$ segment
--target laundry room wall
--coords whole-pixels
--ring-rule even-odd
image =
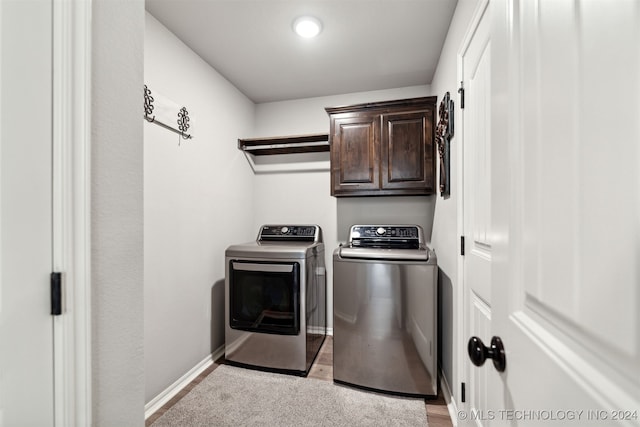
[[[464,337],[457,337],[459,325],[458,301],[462,299],[462,291],[458,285],[458,275],[459,239],[457,226],[459,199],[458,188],[461,170],[457,160],[461,142],[461,118],[458,92],[459,82],[457,74],[457,55],[476,7],[478,0],[459,0],[445,41],[431,87],[433,94],[438,96],[438,105],[445,93],[449,92],[455,103],[455,134],[451,141],[450,150],[450,181],[451,195],[447,199],[438,196],[435,202],[434,222],[431,243],[437,254],[439,269],[438,279],[440,336],[439,345],[441,369],[454,397],[458,396],[460,379],[458,368],[460,360],[467,360],[463,350],[456,343],[464,342]]]
[[[144,300],[145,402],[149,403],[172,384],[224,345],[224,251],[230,244],[254,239],[253,218],[254,206],[253,175],[244,155],[237,149],[237,138],[253,131],[255,105],[147,12],[144,52],[144,80],[150,90],[188,109],[191,122],[192,140],[180,140],[178,135],[152,123],[144,122],[142,116],[142,88],[140,92],[140,120],[144,127]]]
[[[256,173],[253,179],[255,212],[253,218],[253,228],[256,234],[260,226],[267,223],[310,223],[320,225],[323,231],[325,246],[325,258],[327,269],[328,324],[331,332],[333,325],[332,317],[333,309],[332,253],[339,243],[348,240],[348,228],[355,223],[412,223],[423,225],[430,235],[433,219],[434,197],[388,197],[338,198],[330,196],[330,177],[328,168],[329,154],[324,152],[320,157],[326,162],[327,169],[323,171],[285,171],[275,163],[267,173]],[[329,133],[329,118],[324,108],[344,105],[427,96],[432,94],[429,85],[424,85],[385,90],[355,93],[260,104],[256,105],[256,125],[252,134],[244,137],[267,137],[321,133]],[[281,165],[305,167],[305,159],[295,155],[278,156]],[[312,160],[317,160],[318,156],[312,156]]]
[[[89,247],[91,252],[91,381],[90,402],[83,400],[85,394],[81,384],[77,384],[79,394],[75,396],[62,396],[78,403],[80,413],[86,412],[84,405],[91,403],[91,419],[86,422],[93,426],[135,426],[144,424],[143,405],[144,401],[143,306],[143,157],[141,116],[142,98],[144,29],[144,0],[117,2],[109,0],[93,0],[92,5],[91,38],[91,234]],[[80,101],[74,108],[87,108]],[[68,298],[78,297],[69,293]],[[71,419],[75,414],[67,414]]]

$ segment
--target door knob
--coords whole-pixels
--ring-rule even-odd
[[[473,336],[468,343],[468,354],[473,364],[477,366],[482,366],[487,358],[492,359],[495,369],[500,372],[504,372],[506,367],[506,357],[503,344],[500,338],[496,336],[492,337],[490,347],[485,346],[480,338]]]

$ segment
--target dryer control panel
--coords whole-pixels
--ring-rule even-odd
[[[322,238],[319,225],[291,225],[281,224],[279,225],[263,225],[260,230],[257,240],[258,242],[265,241],[293,241],[316,242],[322,242]]]

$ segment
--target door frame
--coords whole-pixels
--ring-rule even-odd
[[[469,296],[464,273],[465,265],[465,259],[459,248],[457,265],[458,289],[455,301],[457,313],[455,317],[457,322],[455,342],[457,347],[454,352],[457,357],[457,380],[455,375],[452,393],[456,391],[461,392],[460,388],[462,383],[468,384],[470,364],[466,354],[467,324],[470,315],[466,311]],[[458,145],[456,160],[458,167],[457,191],[459,195],[457,201],[457,236],[465,236],[464,218],[465,220],[464,191],[465,168],[464,159],[465,140],[464,129],[464,110],[459,108],[459,115],[456,119],[456,130]],[[488,10],[490,0],[479,0],[477,4],[457,54],[457,80],[459,85],[464,80],[463,59],[484,14],[489,12]],[[456,398],[457,409],[467,408],[467,403]],[[458,93],[458,102],[461,107],[461,97]],[[454,425],[458,425],[458,420],[454,420]]]
[[[53,316],[54,370],[54,425],[58,427],[67,426],[73,427],[91,425],[92,418],[91,409],[91,243],[90,193],[91,185],[91,35],[92,0],[53,0],[52,58],[53,110],[52,142],[53,148],[53,183],[52,187],[53,237],[52,271],[64,273],[63,315]]]

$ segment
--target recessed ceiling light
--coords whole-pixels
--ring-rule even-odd
[[[317,36],[321,32],[322,26],[321,22],[317,18],[309,16],[304,16],[296,19],[293,24],[293,28],[296,33],[302,37],[307,38],[311,38]]]

